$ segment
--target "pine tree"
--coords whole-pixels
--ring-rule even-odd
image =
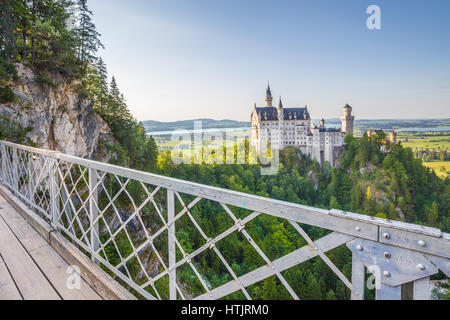
[[[97,32],[96,27],[92,20],[91,16],[94,14],[89,10],[87,4],[87,0],[79,0],[77,1],[79,13],[79,25],[76,31],[77,36],[79,41],[78,48],[78,57],[80,61],[81,67],[85,71],[87,67],[87,64],[95,60],[95,55],[99,49],[104,47],[100,40],[101,35]]]
[[[15,32],[18,24],[18,19],[16,13],[17,1],[11,0],[4,0],[0,2],[0,48],[2,52],[7,63],[10,63],[12,58],[16,51],[16,40],[17,36]]]
[[[427,208],[426,211],[426,219],[428,223],[432,226],[437,226],[438,221],[439,217],[439,212],[437,203],[434,200],[431,206],[432,207]]]
[[[277,288],[275,276],[270,278],[264,281],[263,287],[262,290],[262,299],[265,300],[272,300],[277,299],[278,295],[276,291],[277,291]]]
[[[358,212],[363,207],[365,199],[365,196],[363,188],[359,182],[351,194],[351,197],[350,210],[354,212]]]
[[[327,293],[326,298],[326,300],[337,300],[336,296],[333,290],[331,290]]]
[[[98,83],[98,99],[100,108],[102,108],[107,98],[108,94],[108,80],[107,69],[106,65],[101,57],[97,60],[96,69],[97,69]]]
[[[332,196],[330,198],[330,209],[338,209],[339,207],[339,205],[337,201],[336,197]]]

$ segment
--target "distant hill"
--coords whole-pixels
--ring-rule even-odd
[[[368,119],[355,119],[355,129],[364,131],[370,128],[381,128],[389,130],[395,130],[403,128],[425,128],[446,127],[450,126],[450,119],[446,118],[447,119],[376,119],[372,120]],[[186,120],[171,122],[162,122],[151,120],[143,121],[146,132],[159,131],[165,131],[181,129],[190,130],[194,129],[194,121],[202,121],[203,129],[220,128],[231,128],[250,127],[250,122],[230,120],[220,120],[208,119],[203,119]],[[331,126],[339,127],[341,123],[340,119],[336,118],[331,119],[326,119],[326,123]],[[318,123],[321,119],[312,119],[313,123]]]
[[[171,122],[162,122],[150,120],[144,121],[142,122],[145,128],[146,132],[157,131],[165,131],[181,129],[190,130],[194,129],[194,121],[202,121],[202,129],[219,128],[229,128],[250,127],[250,122],[246,122],[231,120],[225,120],[203,119],[194,119],[192,120],[186,120]]]

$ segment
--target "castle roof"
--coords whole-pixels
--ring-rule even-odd
[[[306,108],[282,108],[284,120],[294,120],[296,115],[298,120],[310,120],[310,116]],[[262,121],[271,121],[278,120],[278,112],[277,108],[273,107],[256,107],[256,111]],[[267,115],[267,120],[265,116],[265,115]]]
[[[318,130],[318,132],[331,132],[329,133],[341,132],[341,129],[336,128],[332,127],[328,128],[322,127],[320,127],[316,125],[312,129],[314,130]]]

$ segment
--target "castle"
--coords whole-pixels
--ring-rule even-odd
[[[344,143],[345,136],[349,133],[353,133],[354,116],[352,116],[352,108],[348,104],[343,107],[344,115],[341,119],[342,125],[342,129],[332,128],[327,128],[323,118],[318,126],[312,126],[309,112],[307,106],[303,108],[284,108],[282,102],[281,97],[276,108],[272,105],[273,101],[270,85],[266,90],[265,107],[257,107],[255,104],[251,117],[251,145],[255,147],[259,154],[262,145],[267,142],[270,143],[272,149],[282,150],[286,147],[291,146],[297,147],[303,153],[318,161],[322,165],[327,161],[334,167],[339,166]]]

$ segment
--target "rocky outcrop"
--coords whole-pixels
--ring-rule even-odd
[[[75,156],[92,158],[95,153],[99,143],[99,139],[103,136],[108,138],[110,130],[106,122],[93,110],[91,102],[87,99],[80,98],[76,91],[79,82],[68,83],[53,75],[54,81],[59,85],[53,86],[37,83],[35,72],[21,64],[16,64],[18,79],[10,82],[9,84],[16,97],[14,102],[6,104],[0,104],[0,115],[18,123],[23,127],[30,127],[31,131],[26,135],[30,140],[36,143],[38,147],[58,151]]]

